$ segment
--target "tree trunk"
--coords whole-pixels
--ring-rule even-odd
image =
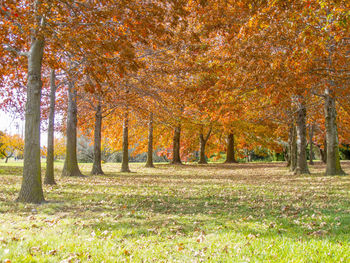
[[[200,154],[198,164],[207,164],[206,156],[205,153],[206,141],[202,132],[199,137],[200,145]]]
[[[56,183],[54,177],[54,128],[55,106],[55,97],[56,93],[55,76],[55,70],[51,68],[50,83],[50,108],[49,112],[48,129],[48,137],[47,148],[46,169],[44,183],[50,185],[55,185]]]
[[[290,171],[293,172],[296,170],[297,164],[297,154],[298,156],[297,149],[297,142],[296,133],[297,135],[296,128],[294,122],[293,122],[290,128],[289,137],[290,135]]]
[[[129,162],[128,143],[128,113],[126,109],[126,112],[124,116],[123,129],[123,138],[122,157],[122,163],[121,172],[130,172],[129,166]]]
[[[9,163],[8,162],[9,157],[6,157],[5,162],[5,163]]]
[[[180,154],[180,143],[181,129],[181,125],[177,125],[174,130],[173,143],[173,158],[171,162],[171,164],[182,164]]]
[[[68,103],[67,122],[66,154],[64,166],[62,173],[62,176],[83,176],[80,171],[78,166],[77,155],[77,111],[76,96],[76,92],[74,89],[74,83],[69,82],[68,87]]]
[[[198,162],[198,164],[207,164],[207,160],[205,152],[206,145],[211,133],[212,129],[210,128],[206,136],[204,136],[203,132],[203,128],[202,128],[199,136],[200,146],[200,158]]]
[[[289,145],[283,149],[283,153],[284,159],[287,163],[286,167],[290,167],[291,163],[290,155],[289,151],[290,147]]]
[[[33,39],[28,56],[28,71],[27,92],[27,96],[25,116],[25,136],[24,157],[23,176],[22,183],[18,198],[17,200],[21,202],[38,203],[45,202],[42,188],[40,154],[40,114],[41,92],[42,85],[41,76],[42,59],[44,48],[44,40],[40,39]]]
[[[234,138],[234,134],[233,133],[229,133],[227,137],[227,141],[226,158],[225,163],[237,163],[236,159],[235,158]]]
[[[326,161],[327,166],[326,171],[326,175],[343,175],[345,174],[341,167],[340,163],[339,146],[337,127],[336,118],[336,111],[335,100],[331,91],[327,88],[325,91],[325,119],[326,135],[326,139],[327,147],[324,148],[327,149],[326,156],[327,156]]]
[[[153,159],[153,113],[150,113],[149,117],[148,130],[148,144],[147,159],[145,167],[154,168]]]
[[[321,159],[324,164],[328,163],[327,162],[327,144],[326,137],[324,137],[324,141],[323,148],[324,146],[323,150],[320,145],[319,148],[321,156]]]
[[[102,118],[101,103],[99,99],[98,104],[96,109],[95,118],[94,141],[94,154],[93,165],[91,173],[93,175],[103,175],[104,173],[102,169],[101,162],[101,138],[102,122]]]
[[[307,161],[306,148],[307,143],[306,132],[306,110],[305,106],[301,103],[300,102],[298,106],[297,119],[297,145],[298,151],[297,162],[297,166],[295,172],[297,174],[310,174],[308,167]]]
[[[313,147],[313,138],[314,130],[314,126],[312,123],[309,128],[309,144],[310,148],[309,153],[309,160],[310,158],[309,163],[310,165],[314,165],[313,158],[314,160]]]

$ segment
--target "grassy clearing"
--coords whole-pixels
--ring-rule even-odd
[[[159,165],[154,169],[144,168],[139,164],[132,164],[130,168],[137,173],[118,173],[119,165],[103,164],[107,175],[82,178],[63,178],[59,176],[62,164],[58,164],[57,175],[58,186],[44,188],[48,203],[40,205],[28,205],[14,202],[20,187],[22,166],[0,164],[0,262],[81,262],[350,262],[350,177],[323,177],[324,166],[320,164],[311,167],[312,176],[301,176],[289,175],[283,163],[263,164],[237,164],[233,165],[211,164],[202,166],[194,165],[176,167],[168,165]],[[342,164],[346,172],[350,174],[350,161]],[[87,175],[91,165],[83,164],[82,169]]]

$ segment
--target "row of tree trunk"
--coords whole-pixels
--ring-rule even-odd
[[[68,91],[67,133],[66,138],[66,156],[62,176],[83,176],[78,167],[76,147],[77,147],[77,114],[76,93],[74,90],[74,84],[70,83]],[[53,153],[53,143],[55,95],[55,78],[54,71],[52,71],[51,80],[50,112],[49,119],[48,146],[47,170],[44,182],[47,184],[55,184],[53,162],[54,162]],[[102,114],[102,108],[99,100],[95,114],[94,145],[94,157],[91,175],[99,175],[104,174],[101,164],[101,146]],[[128,125],[128,114],[126,110],[123,122],[123,135],[121,172],[130,172],[129,164]],[[173,156],[171,164],[182,164],[180,153],[181,125],[177,125],[174,129],[173,146]],[[153,113],[150,113],[148,125],[148,146],[146,167],[154,167],[153,160]],[[207,164],[207,158],[205,152],[206,145],[212,132],[211,128],[205,135],[202,129],[199,135],[199,141],[200,147],[198,164]],[[227,157],[225,163],[236,163],[234,143],[234,134],[230,133],[227,137]]]
[[[41,203],[44,199],[41,183],[40,154],[40,123],[41,73],[41,64],[43,43],[39,41],[33,43],[31,52],[38,53],[32,58],[29,54],[28,61],[29,70],[27,94],[25,140],[23,180],[18,201],[37,203]],[[307,140],[306,135],[306,106],[302,103],[298,103],[296,121],[291,124],[289,135],[289,158],[290,170],[298,174],[306,174],[310,173],[307,162],[306,153]],[[340,165],[335,100],[330,90],[326,88],[325,95],[325,120],[326,132],[325,149],[321,153],[327,164],[326,175],[344,175]],[[77,143],[77,113],[76,92],[74,88],[74,82],[69,82],[68,91],[68,103],[67,126],[66,156],[62,176],[83,176],[78,167],[76,147]],[[51,74],[50,110],[49,117],[47,168],[44,183],[49,184],[55,184],[53,163],[54,155],[53,146],[55,95],[56,88],[55,83],[55,73],[52,69]],[[101,103],[97,104],[95,117],[94,160],[91,174],[103,174],[101,163],[101,140],[102,116]],[[124,115],[123,132],[123,147],[122,172],[130,172],[128,161],[128,113]],[[173,147],[173,164],[181,164],[180,152],[181,124],[174,128]],[[149,122],[148,149],[146,167],[153,167],[153,115],[150,114]],[[211,129],[207,134],[201,132],[199,136],[200,150],[199,163],[203,164],[207,163],[205,152],[206,145],[211,133]],[[234,136],[231,132],[227,138],[227,156],[226,163],[236,163],[234,152]],[[309,131],[310,139],[309,144],[311,148],[310,159],[312,160],[312,144],[313,129]]]
[[[321,158],[327,166],[325,175],[343,175],[345,174],[341,167],[340,162],[339,147],[337,126],[336,119],[336,114],[335,99],[332,95],[330,90],[326,88],[324,96],[325,102],[324,106],[326,134],[323,151],[320,147]],[[306,147],[307,149],[306,124],[306,106],[300,101],[297,105],[297,109],[296,120],[291,122],[289,133],[289,145],[288,154],[289,158],[288,163],[291,172],[298,174],[308,174],[310,173],[307,162]],[[313,164],[313,140],[314,126],[310,124],[309,130],[310,164]]]

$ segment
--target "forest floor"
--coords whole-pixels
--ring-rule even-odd
[[[18,163],[4,164],[0,163],[0,262],[350,262],[350,176],[325,177],[322,173],[325,169],[324,165],[319,163],[311,167],[311,175],[296,176],[289,173],[284,163],[219,164],[174,166],[162,164],[153,169],[143,168],[142,164],[131,164],[132,173],[118,173],[120,164],[103,164],[106,175],[81,178],[63,178],[59,175],[63,164],[56,164],[56,174],[57,186],[43,186],[47,203],[40,205],[29,205],[15,202],[20,187],[22,168]],[[91,170],[91,164],[81,164],[82,171],[86,174]],[[350,162],[342,162],[343,169],[350,175]]]

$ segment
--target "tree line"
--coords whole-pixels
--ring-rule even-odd
[[[44,201],[41,178],[40,155],[40,127],[42,119],[48,119],[47,167],[44,183],[54,184],[53,154],[54,129],[64,130],[66,135],[66,154],[63,176],[83,176],[79,169],[77,159],[77,130],[94,137],[94,158],[92,174],[102,174],[101,159],[101,143],[123,151],[122,172],[129,172],[128,151],[130,143],[139,151],[147,151],[147,167],[153,167],[152,157],[154,146],[171,159],[173,164],[180,164],[183,157],[190,155],[195,149],[199,149],[199,163],[206,163],[206,154],[227,150],[227,162],[235,162],[235,153],[247,156],[251,151],[266,148],[286,154],[291,171],[300,174],[309,173],[306,154],[307,143],[312,151],[314,145],[320,148],[327,166],[325,175],[342,175],[339,153],[339,143],[348,143],[349,104],[349,1],[310,0],[298,1],[216,1],[190,0],[98,2],[90,1],[21,1],[5,0],[0,5],[2,39],[0,49],[1,59],[0,78],[3,108],[11,109],[25,116],[25,139],[23,179],[18,201],[38,203]],[[65,124],[54,121],[58,110],[64,116]]]

